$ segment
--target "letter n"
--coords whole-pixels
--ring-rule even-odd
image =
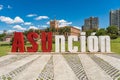
[[[52,48],[52,32],[47,32],[49,33],[43,32],[42,31],[41,39],[42,43],[41,41],[42,45],[42,51],[45,52],[51,52]]]
[[[24,38],[22,32],[15,32],[14,35],[14,37],[12,45],[12,52],[24,52],[25,51],[24,44]]]

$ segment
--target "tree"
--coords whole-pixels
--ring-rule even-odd
[[[118,30],[119,32],[118,27],[114,26],[109,26],[107,29],[107,33],[111,34],[115,34],[118,35]]]
[[[38,34],[40,34],[41,30],[39,29],[35,29],[35,32]]]
[[[109,26],[107,29],[107,33],[110,37],[112,39],[116,39],[118,36],[118,30],[119,32],[118,27],[114,26]]]
[[[45,30],[45,32],[50,32],[50,28],[47,27]]]
[[[63,34],[62,35],[64,34],[64,36],[67,32],[67,34],[70,33],[70,26],[67,26],[59,28],[58,32],[59,30],[59,34]]]
[[[54,33],[55,31],[56,33],[56,29],[53,27],[54,28],[50,28],[50,31]]]
[[[62,35],[63,33],[63,29],[64,31],[63,27],[62,27],[58,29],[59,34]]]
[[[87,30],[86,32],[86,36],[90,36],[93,31],[94,30]]]
[[[108,35],[107,34],[106,30],[102,28],[103,29],[99,29],[96,33],[96,36],[104,35]]]
[[[110,38],[113,39],[119,38],[118,37],[118,35],[114,34],[110,34]]]
[[[3,39],[6,35],[7,34],[3,33],[1,34],[0,35],[0,41],[4,40]]]
[[[70,33],[70,26],[66,26],[64,27],[65,31],[66,32]]]
[[[23,33],[26,37],[28,33],[31,32],[37,32],[35,33],[40,34],[41,30],[39,29],[30,29],[23,32]]]

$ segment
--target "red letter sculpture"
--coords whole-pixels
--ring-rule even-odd
[[[34,32],[29,32],[31,33],[28,33],[27,37],[28,41],[32,44],[32,47],[27,47],[27,52],[37,52],[38,48],[38,45],[35,41],[36,38],[38,38],[38,34]]]
[[[22,32],[15,32],[14,35],[14,37],[12,45],[12,52],[24,52],[25,51],[24,44],[24,38]]]
[[[52,32],[47,32],[49,33],[43,32],[42,33],[41,37],[42,41],[41,39],[42,43],[41,41],[42,45],[42,51],[45,52],[51,52],[52,48]]]

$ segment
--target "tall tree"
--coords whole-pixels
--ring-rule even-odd
[[[107,28],[107,32],[108,34],[111,38],[112,39],[116,39],[118,36],[118,30],[119,32],[118,27],[114,26],[110,26]]]
[[[115,34],[118,35],[118,27],[114,26],[109,26],[107,29],[107,33],[111,34]]]

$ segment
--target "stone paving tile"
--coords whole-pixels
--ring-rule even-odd
[[[24,58],[28,56],[29,55],[17,55],[15,56],[14,56],[8,59],[4,59],[6,60],[0,62],[0,67],[3,67],[12,63],[19,60]]]
[[[110,76],[105,73],[98,65],[99,64],[97,64],[86,54],[79,54],[79,57],[83,66],[89,80],[113,80]]]
[[[54,80],[79,80],[76,76],[73,71],[67,63],[64,57],[60,54],[56,55],[53,56],[54,72]]]
[[[27,68],[28,68],[29,65],[33,63],[36,59],[35,59],[31,61],[21,66],[22,67],[16,68],[16,69],[12,71],[7,74],[1,76],[0,78],[4,80],[8,79],[9,80],[18,80],[14,78],[18,75]]]
[[[73,54],[75,55],[71,54],[65,54],[67,55],[63,55],[66,60],[68,63],[68,64],[72,69],[78,78],[80,80],[88,80],[88,79],[85,72],[81,62],[78,56],[78,54]]]
[[[53,61],[53,57],[52,55],[50,59],[42,71],[39,75],[37,80],[53,80],[54,78],[54,68]]]
[[[120,71],[113,66],[111,65],[107,62],[102,59],[102,57],[98,57],[99,53],[97,56],[93,55],[89,55],[102,69],[109,75],[114,79],[112,80],[115,80],[120,77]],[[108,61],[110,60],[106,58]],[[103,56],[105,56],[104,54]]]
[[[115,67],[116,69],[120,70],[120,59],[113,57],[111,57],[106,55],[100,54],[95,54],[96,56],[102,59],[107,62],[111,65]]]
[[[47,63],[51,56],[52,55],[41,55],[41,57],[39,58],[31,64],[28,68],[23,71],[20,75],[16,76],[16,80],[37,80],[37,79],[39,75],[42,71]]]
[[[115,54],[110,54],[112,53],[108,54],[103,54],[106,55],[113,57],[120,59],[120,55],[113,53]]]
[[[0,62],[3,62],[1,61],[7,60],[13,57],[18,56],[16,55],[8,55],[0,57]]]
[[[9,65],[5,66],[1,68],[0,69],[0,76],[4,75],[9,73],[22,66],[28,63],[29,62],[30,62],[40,56],[41,55],[34,55],[27,57],[13,63]]]

